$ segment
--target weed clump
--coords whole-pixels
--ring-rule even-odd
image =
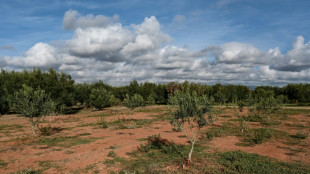
[[[147,140],[147,144],[144,145],[140,145],[140,147],[138,149],[143,152],[148,152],[152,150],[152,149],[156,149],[165,154],[177,153],[178,151],[179,146],[172,142],[166,139],[160,137],[160,133],[159,135],[153,135],[148,137]]]
[[[38,130],[39,129],[41,135],[45,136],[49,136],[55,133],[57,133],[63,130],[61,129],[63,128],[57,127],[51,127],[51,125],[49,124],[46,126],[38,126]]]

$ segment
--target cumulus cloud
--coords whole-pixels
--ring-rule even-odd
[[[93,16],[95,15],[90,14],[83,16],[76,11],[74,10],[70,10],[65,13],[63,21],[63,27],[68,30],[70,30],[78,28],[82,28],[99,27],[104,27],[112,24],[119,20],[119,16],[117,15],[112,16],[114,17],[108,17],[101,15]]]
[[[261,64],[266,64],[266,59],[267,54],[252,46],[248,44],[241,43],[235,42],[230,42],[232,43],[228,43],[221,45],[208,47],[203,51],[208,52],[215,56],[215,57],[219,63],[223,63],[236,64],[242,63]]]
[[[304,39],[302,36],[298,36],[296,40],[293,44],[293,49],[289,51],[285,55],[279,54],[271,64],[271,68],[276,69],[274,70],[286,71],[299,72],[310,68],[310,43],[304,43]]]
[[[40,67],[45,68],[58,66],[60,63],[57,59],[58,55],[57,50],[53,47],[47,44],[40,42],[36,44],[26,52],[24,56],[20,57],[15,57],[11,58],[7,57],[6,60],[7,64],[11,65],[12,66],[29,68],[36,67]]]
[[[231,42],[220,45],[213,45],[201,50],[194,50],[178,47],[171,44],[172,39],[167,33],[163,32],[159,21],[153,16],[145,18],[140,24],[136,24],[125,26],[117,22],[117,17],[107,17],[100,15],[96,16],[90,15],[82,16],[76,11],[70,10],[65,13],[64,20],[64,28],[74,30],[74,34],[72,38],[61,43],[53,42],[53,44],[43,43],[37,43],[26,52],[23,56],[11,57],[0,57],[0,62],[1,68],[12,69],[18,69],[38,67],[45,69],[53,67],[57,70],[71,74],[74,79],[78,82],[91,82],[100,80],[113,85],[124,85],[135,79],[141,81],[147,81],[160,83],[164,82],[189,80],[190,81],[212,84],[213,83],[223,83],[244,84],[254,86],[263,84],[268,85],[306,82],[310,80],[310,43],[305,43],[305,39],[301,36],[297,37],[291,50],[283,55],[278,47],[267,50],[261,50],[247,43]],[[176,17],[176,21],[182,22],[182,16]]]
[[[89,58],[90,57],[97,58],[95,59],[115,62],[122,61],[123,57],[120,54],[121,49],[129,42],[133,39],[131,32],[129,30],[125,29],[119,24],[118,25],[114,25],[103,28],[89,28],[83,29],[79,28],[75,30],[74,37],[66,42],[66,47],[70,53],[76,56]]]

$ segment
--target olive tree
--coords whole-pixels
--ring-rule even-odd
[[[99,109],[110,106],[110,100],[111,96],[110,92],[108,92],[105,88],[101,87],[97,88],[94,88],[92,89],[90,94],[89,101],[90,106],[92,106],[99,110]]]
[[[134,110],[134,108],[141,106],[145,105],[144,104],[144,100],[142,96],[138,94],[134,94],[133,96],[129,96],[127,93],[126,96],[123,102],[124,102],[124,105],[132,110]]]
[[[25,117],[29,118],[29,123],[30,121],[32,131],[34,136],[36,136],[35,128],[38,124],[40,122],[40,118],[43,116],[48,115],[54,112],[55,110],[55,103],[51,100],[49,95],[43,90],[39,89],[36,90],[31,87],[24,85],[23,85],[21,89],[14,93],[10,100],[11,107],[16,113],[20,114]]]
[[[216,120],[212,114],[212,104],[213,98],[210,98],[204,95],[199,97],[195,92],[190,93],[188,89],[186,92],[177,91],[174,95],[169,95],[169,109],[171,116],[172,114],[171,120],[171,124],[176,127],[179,131],[183,131],[185,135],[191,144],[191,148],[188,154],[188,164],[192,162],[191,158],[194,148],[196,142],[200,133],[201,128],[210,124]],[[208,113],[208,116],[205,115]]]
[[[283,99],[280,97],[276,98],[272,96],[267,97],[261,98],[260,98],[258,102],[256,103],[256,107],[255,105],[257,111],[262,114],[265,120],[266,124],[268,124],[269,125],[273,115],[277,115],[279,112],[283,107]]]

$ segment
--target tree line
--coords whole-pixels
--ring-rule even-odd
[[[310,84],[289,84],[283,87],[269,86],[259,86],[252,90],[248,86],[242,85],[225,85],[219,84],[211,85],[196,83],[191,83],[187,81],[182,83],[172,82],[165,84],[158,84],[147,82],[143,83],[139,83],[135,80],[126,86],[112,86],[101,81],[90,83],[76,83],[68,73],[56,72],[53,68],[47,71],[43,71],[35,67],[33,70],[25,70],[21,72],[1,70],[0,77],[0,113],[5,114],[11,110],[10,101],[12,101],[15,93],[25,85],[35,90],[44,90],[55,104],[57,111],[62,112],[67,108],[78,104],[88,106],[93,106],[97,108],[105,107],[122,103],[129,105],[129,101],[138,99],[142,101],[141,105],[146,104],[167,104],[169,96],[177,91],[195,91],[199,97],[203,95],[214,98],[214,102],[219,104],[245,102],[249,102],[254,98],[258,99],[270,96],[279,97],[286,103],[310,103]]]

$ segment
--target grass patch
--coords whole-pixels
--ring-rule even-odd
[[[138,138],[140,139],[136,139],[139,141],[147,141],[147,138]]]
[[[239,145],[246,146],[251,146],[256,144],[260,144],[267,141],[273,137],[273,129],[267,128],[259,128],[255,129],[252,129],[248,131],[245,137],[242,142],[243,143],[239,143]]]
[[[68,118],[63,118],[62,121],[66,123],[75,122],[81,121],[80,120],[80,118],[78,117],[66,117]]]
[[[295,115],[304,114],[308,114],[310,111],[310,109],[300,109],[286,108],[288,109],[281,110],[279,114],[280,115]]]
[[[8,163],[0,159],[0,168],[5,168],[8,164]]]
[[[293,124],[287,123],[284,125],[291,127],[301,128],[305,128],[306,126],[302,124]]]
[[[83,133],[79,134],[79,136],[87,136],[92,134],[90,133]]]
[[[70,136],[68,137],[41,137],[38,142],[40,145],[55,146],[68,148],[74,146],[82,144],[87,144],[92,142],[95,141],[95,138],[82,139],[82,138],[75,136]]]
[[[86,173],[91,173],[88,171],[92,171],[90,172],[95,174],[100,172],[98,171],[97,167],[97,164],[101,162],[97,162],[93,164],[91,164],[89,165],[84,168],[79,168],[75,170],[71,170],[70,173],[78,174],[83,173],[83,174]]]
[[[227,118],[231,118],[233,116],[227,115],[222,115],[218,117]]]
[[[108,123],[105,121],[103,116],[101,116],[97,124],[100,126],[98,127],[104,128],[108,128]]]
[[[111,146],[107,149],[119,149],[119,146]]]
[[[85,127],[92,126],[96,126],[99,124],[95,123],[83,123],[85,124],[80,124],[75,127]]]
[[[128,154],[133,158],[126,160],[123,159],[118,161],[118,167],[123,168],[119,173],[182,173],[187,172],[181,169],[180,167],[187,163],[187,157],[190,147],[189,145],[179,145],[162,138],[158,135],[148,137],[148,141],[145,145],[141,145],[136,151]],[[206,159],[205,154],[203,150],[204,148],[198,144],[196,144],[193,154],[193,162],[201,164],[200,159]],[[199,167],[201,170],[201,166],[195,166],[191,166],[191,171],[193,168],[193,173],[197,173]],[[169,172],[167,168],[165,168],[171,166],[174,170],[171,172]],[[117,165],[115,163],[113,166]],[[110,163],[113,161],[109,161]]]
[[[108,125],[116,126],[114,127],[117,129],[130,129],[141,128],[142,126],[151,124],[154,120],[146,119],[126,119],[124,118],[120,119],[119,117],[119,119],[112,122],[109,122]]]
[[[43,172],[40,170],[36,170],[29,168],[25,169],[24,169],[14,173],[15,174],[40,174]]]
[[[19,124],[15,124],[13,125],[0,125],[0,131],[17,130],[15,129],[20,130],[25,126]]]
[[[58,169],[59,167],[59,166],[56,161],[52,161],[46,160],[48,161],[38,161],[40,169],[41,173],[42,172],[51,168],[55,168]]]
[[[75,153],[75,151],[67,150],[66,149],[65,154],[70,154]]]
[[[111,151],[109,151],[107,156],[109,157],[113,157],[113,158],[118,156],[116,154],[112,149]]]
[[[209,140],[210,140],[215,137],[230,136],[234,135],[238,135],[240,133],[240,129],[239,128],[230,126],[230,123],[226,122],[224,122],[222,126],[209,128],[205,134],[205,137]]]
[[[153,108],[147,107],[143,107],[138,109],[137,108],[136,112],[151,113],[152,112],[153,113],[157,113],[165,111],[163,108]]]
[[[308,137],[308,133],[306,132],[302,129],[300,129],[295,135],[291,135],[292,138],[299,139],[306,139]]]
[[[290,173],[309,173],[310,168],[306,165],[291,163],[280,162],[271,158],[260,156],[256,154],[252,154],[239,151],[226,152],[222,153],[205,153],[206,147],[198,144],[197,145],[193,153],[193,164],[189,167],[182,169],[182,167],[186,162],[187,154],[190,146],[184,145],[178,145],[161,138],[158,136],[152,136],[148,138],[146,145],[141,145],[138,150],[130,153],[131,157],[130,159],[125,159],[117,157],[105,161],[104,164],[122,169],[116,173],[263,173],[277,173],[281,174]]]
[[[55,133],[58,133],[62,131],[63,129],[59,127],[51,127],[51,125],[49,124],[46,126],[38,126],[38,128],[40,132],[41,135],[45,136],[49,136]]]
[[[87,116],[88,117],[106,117],[114,115],[111,113],[101,113],[99,114],[98,114]]]
[[[266,157],[260,156],[256,154],[252,154],[239,151],[233,151],[231,152],[220,153],[219,156],[218,162],[224,167],[223,172],[224,173],[268,173],[277,174],[277,173],[281,174],[286,173],[290,174],[297,173],[310,173],[309,166],[305,166],[298,164],[288,163],[276,161]]]
[[[263,119],[260,115],[256,114],[252,114],[246,117],[244,117],[245,122],[246,121],[253,122],[262,122],[263,120]]]

